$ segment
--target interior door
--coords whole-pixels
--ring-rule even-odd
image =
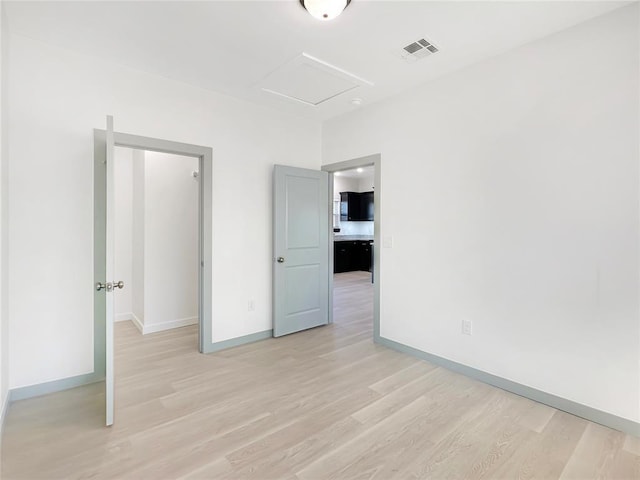
[[[108,115],[106,132],[95,131],[94,198],[94,269],[95,281],[94,304],[94,327],[99,334],[95,336],[96,362],[94,368],[97,373],[104,372],[105,377],[106,407],[106,417],[105,422],[108,427],[114,423],[114,299],[113,294],[116,289],[123,288],[122,282],[114,282],[114,253],[115,249],[114,222],[115,207],[114,188],[114,141],[113,118]]]
[[[318,171],[275,165],[274,170],[274,270],[273,304],[274,314],[274,336],[276,337],[327,324],[329,319],[329,198],[328,172]]]
[[[106,412],[106,426],[112,425],[114,420],[114,323],[115,319],[113,287],[111,282],[114,278],[115,234],[114,230],[115,216],[114,171],[114,153],[115,148],[113,122],[113,116],[107,116],[106,137],[106,270],[106,306],[105,345],[106,349],[105,356]]]

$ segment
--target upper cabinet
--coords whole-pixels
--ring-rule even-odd
[[[362,219],[366,221],[374,221],[374,191],[370,191],[361,193],[361,211]]]
[[[340,192],[340,219],[344,221],[374,221],[374,191],[370,192]]]

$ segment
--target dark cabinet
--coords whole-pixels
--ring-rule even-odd
[[[334,244],[334,273],[339,273],[353,271],[355,266],[354,260],[357,242],[353,241],[336,241]]]
[[[374,191],[370,192],[340,192],[340,219],[344,221],[374,221]]]
[[[340,273],[352,271],[371,271],[372,263],[372,241],[334,241],[334,273]]]
[[[372,260],[372,256],[371,241],[359,241],[356,249],[357,255],[357,266],[356,270],[365,271],[371,271]]]
[[[361,196],[360,203],[360,210],[361,220],[368,221],[374,221],[374,191],[369,192],[364,192],[359,195]]]
[[[359,218],[359,212],[360,208],[359,195],[357,192],[340,192],[340,217],[341,221],[353,221],[357,218]]]

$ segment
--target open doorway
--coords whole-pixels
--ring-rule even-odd
[[[198,294],[197,298],[198,312],[198,350],[202,353],[209,353],[214,347],[212,340],[212,202],[212,148],[117,132],[113,131],[113,117],[107,116],[107,130],[94,130],[94,298],[94,376],[105,379],[105,423],[108,427],[114,423],[114,322],[114,294],[119,293],[125,288],[124,282],[114,278],[115,253],[115,205],[116,201],[114,183],[115,147],[126,147],[138,150],[180,155],[197,159],[198,165]]]
[[[375,222],[374,207],[374,165],[370,165],[333,172],[333,194],[332,211],[334,256],[333,261],[333,303],[334,311],[333,322],[355,333],[372,335],[373,321],[373,271],[374,227]]]
[[[322,169],[332,174],[330,180],[330,243],[329,267],[333,274],[330,278],[330,321],[354,332],[373,336],[374,341],[379,340],[380,306],[380,205],[381,201],[380,182],[380,154],[369,156],[323,166]]]
[[[126,285],[114,298],[115,322],[129,322],[143,335],[189,326],[194,351],[198,349],[198,198],[199,194],[198,177],[199,159],[195,157],[116,146],[114,155],[115,223],[115,276]],[[116,328],[116,333],[130,330],[120,323]]]

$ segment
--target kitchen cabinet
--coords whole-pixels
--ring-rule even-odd
[[[369,192],[363,192],[359,195],[361,196],[360,203],[360,214],[361,220],[366,221],[374,221],[374,191]]]
[[[340,273],[352,271],[371,271],[372,265],[372,241],[368,240],[362,240],[352,241],[334,241],[334,273]]]
[[[355,270],[355,262],[354,262],[357,243],[356,241],[334,241],[334,273],[341,273]]]
[[[360,205],[359,198],[359,194],[356,192],[340,192],[340,221],[353,221],[354,219],[359,217]]]
[[[357,266],[356,270],[365,271],[371,271],[372,258],[372,254],[371,241],[357,241],[358,244],[356,248],[356,254]]]
[[[370,192],[340,192],[340,219],[344,221],[374,221],[374,191]]]

